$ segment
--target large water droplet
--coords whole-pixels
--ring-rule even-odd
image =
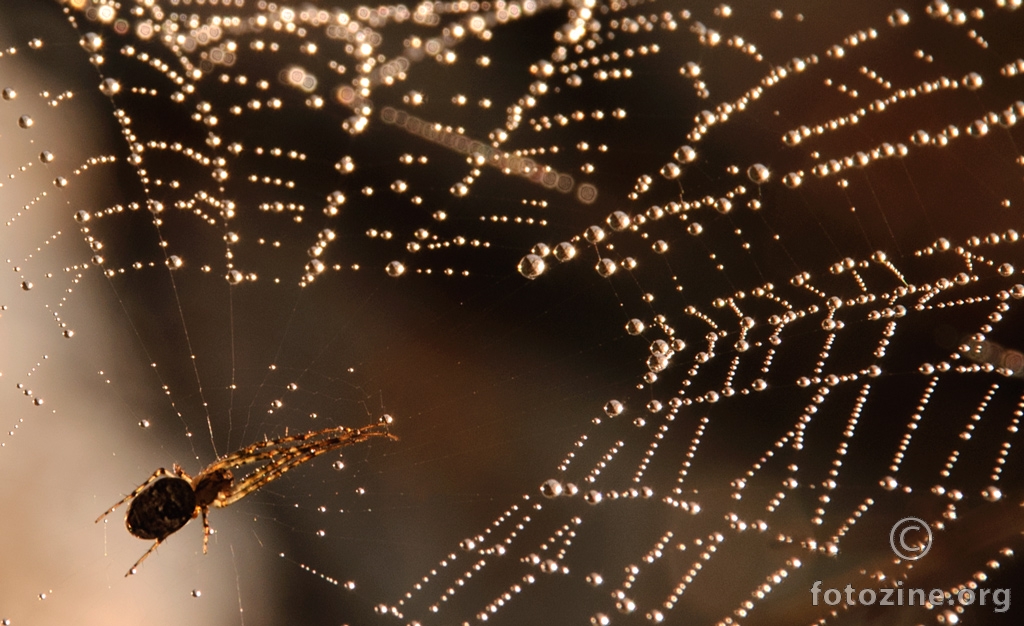
[[[535,254],[528,254],[521,259],[517,268],[520,274],[529,279],[534,279],[540,276],[545,271],[546,267],[545,261],[539,256]]]
[[[396,260],[388,263],[385,269],[387,275],[391,277],[398,277],[405,273],[406,269],[403,263]]]

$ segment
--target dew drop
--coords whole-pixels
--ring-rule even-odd
[[[601,258],[595,266],[595,269],[600,276],[609,277],[615,273],[617,269],[615,262],[607,258]]]
[[[0,93],[0,97],[7,101],[14,100],[17,96],[17,92],[12,88],[8,87],[3,89]]]
[[[191,596],[195,598],[197,598],[201,597],[202,593],[202,591],[198,589],[193,589],[191,592]]]
[[[21,128],[26,129],[30,128],[34,125],[34,121],[32,117],[28,115],[23,115],[19,117],[18,124]]]
[[[750,180],[755,183],[760,184],[768,182],[770,178],[770,170],[764,165],[760,163],[756,163],[747,168],[747,175]]]
[[[993,486],[985,489],[981,492],[982,496],[986,501],[993,502],[999,501],[1002,497],[1002,493],[1001,490]]]
[[[630,219],[629,215],[622,211],[614,211],[606,220],[606,222],[613,231],[622,231],[629,227],[630,223]]]
[[[595,244],[605,240],[606,234],[602,228],[593,224],[592,226],[588,227],[584,233],[584,239],[590,243]]]
[[[624,405],[619,401],[615,399],[611,399],[604,406],[604,412],[610,417],[614,417],[619,415],[623,413],[624,409]]]
[[[403,263],[396,260],[388,263],[385,269],[386,274],[391,277],[399,277],[404,273],[406,269]]]
[[[546,267],[545,261],[539,256],[535,254],[528,254],[521,259],[518,265],[518,269],[519,273],[528,279],[532,280],[537,278],[545,271]]]
[[[677,150],[674,154],[674,158],[681,163],[690,163],[696,160],[697,154],[694,148],[688,145],[684,145]]]
[[[678,178],[683,171],[677,163],[670,162],[666,164],[661,168],[660,172],[663,177],[670,180]]]
[[[972,72],[963,77],[962,82],[963,86],[972,91],[981,88],[983,85],[983,79],[977,72]]]
[[[28,281],[22,281],[21,286],[22,290],[26,291],[30,291],[34,286],[32,282]]]
[[[639,335],[644,332],[645,327],[644,323],[640,319],[633,318],[627,322],[626,327],[625,327],[628,334],[634,336]]]
[[[110,97],[120,92],[121,86],[117,80],[112,78],[106,78],[101,83],[99,88],[102,93],[107,96]]]
[[[798,187],[802,184],[802,176],[795,172],[790,172],[783,177],[782,181],[785,186],[791,189],[794,189]]]
[[[101,36],[93,32],[89,32],[82,36],[79,41],[80,46],[85,50],[89,52],[97,52],[103,47],[103,40]]]
[[[566,242],[561,242],[554,247],[553,254],[555,259],[561,262],[565,262],[570,260],[575,257],[577,251],[573,244]]]
[[[563,487],[562,483],[555,479],[550,479],[541,484],[540,490],[543,497],[554,498],[563,494]]]

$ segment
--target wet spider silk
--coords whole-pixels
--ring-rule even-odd
[[[128,6],[71,2],[64,6],[77,28],[60,20],[60,6],[26,3],[14,10],[0,71],[28,62],[51,73],[40,87],[18,72],[2,73],[4,138],[20,149],[5,164],[5,243],[10,250],[4,333],[47,319],[2,366],[12,407],[30,417],[4,443],[9,458],[66,425],[104,434],[81,455],[110,465],[114,478],[92,478],[88,493],[129,489],[160,463],[190,460],[190,473],[254,441],[393,413],[400,443],[367,445],[298,469],[233,508],[212,513],[211,554],[168,577],[174,587],[142,582],[122,606],[154,624],[178,588],[204,590],[188,614],[197,621],[424,624],[543,623],[1011,623],[1020,609],[811,606],[810,585],[820,579],[826,587],[1015,588],[1022,526],[1020,469],[1022,256],[1022,14],[1013,3],[781,3],[752,7],[707,3],[468,2],[375,7],[196,2]],[[913,566],[895,561],[887,539],[893,523],[912,514],[936,529],[934,550]],[[50,599],[32,610],[11,590],[13,618],[42,617],[82,585],[47,574],[32,578]],[[110,408],[104,422],[88,422],[61,394],[61,367]],[[148,561],[136,581],[199,549],[194,537],[173,537]],[[122,571],[123,562],[93,554],[76,571]],[[66,138],[84,127],[96,136],[78,144]]]

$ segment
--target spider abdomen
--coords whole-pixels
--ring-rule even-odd
[[[171,477],[159,479],[132,499],[126,518],[126,527],[132,535],[144,539],[162,540],[182,527],[194,517],[196,508],[196,496],[190,483],[182,478]]]

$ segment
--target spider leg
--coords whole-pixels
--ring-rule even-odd
[[[144,482],[128,495],[111,507],[97,518],[94,523],[97,523],[125,503],[141,493],[144,489],[152,483],[160,478],[184,474],[183,470],[175,464],[175,472],[172,473],[164,468],[159,468]]]
[[[274,450],[275,458],[269,456],[267,451],[260,453],[260,458],[272,458],[271,462],[248,475],[233,487],[231,494],[214,501],[213,506],[226,507],[281,476],[289,470],[327,452],[364,441],[374,436],[382,436],[391,439],[398,439],[387,431],[386,425],[376,424],[358,429],[334,428],[289,438],[287,443],[303,442],[285,449]],[[334,437],[316,438],[335,433]],[[274,440],[281,445],[285,444],[284,440]]]
[[[286,436],[253,444],[226,456],[222,458],[205,470],[207,472],[224,467],[234,468],[252,464],[271,459],[293,448],[299,447],[310,440],[330,434],[336,434],[357,431],[344,427],[334,427],[323,430],[305,433],[298,435]]]
[[[275,460],[267,465],[256,470],[234,486],[231,494],[214,502],[213,505],[219,507],[226,507],[281,476],[290,469],[318,456],[321,452],[310,452],[302,453],[296,452]]]
[[[372,436],[384,436],[394,440],[398,438],[388,433],[386,424],[375,424],[354,430],[346,427],[333,427],[318,431],[283,437],[256,443],[223,457],[205,469],[202,473],[208,473],[223,468],[235,468],[277,458],[294,450],[301,450],[306,448],[327,445],[332,449],[361,442]]]
[[[162,540],[156,540],[149,550],[139,558],[136,562],[128,571],[124,576],[127,577],[135,574],[138,568],[143,561],[155,551],[160,544]]]

